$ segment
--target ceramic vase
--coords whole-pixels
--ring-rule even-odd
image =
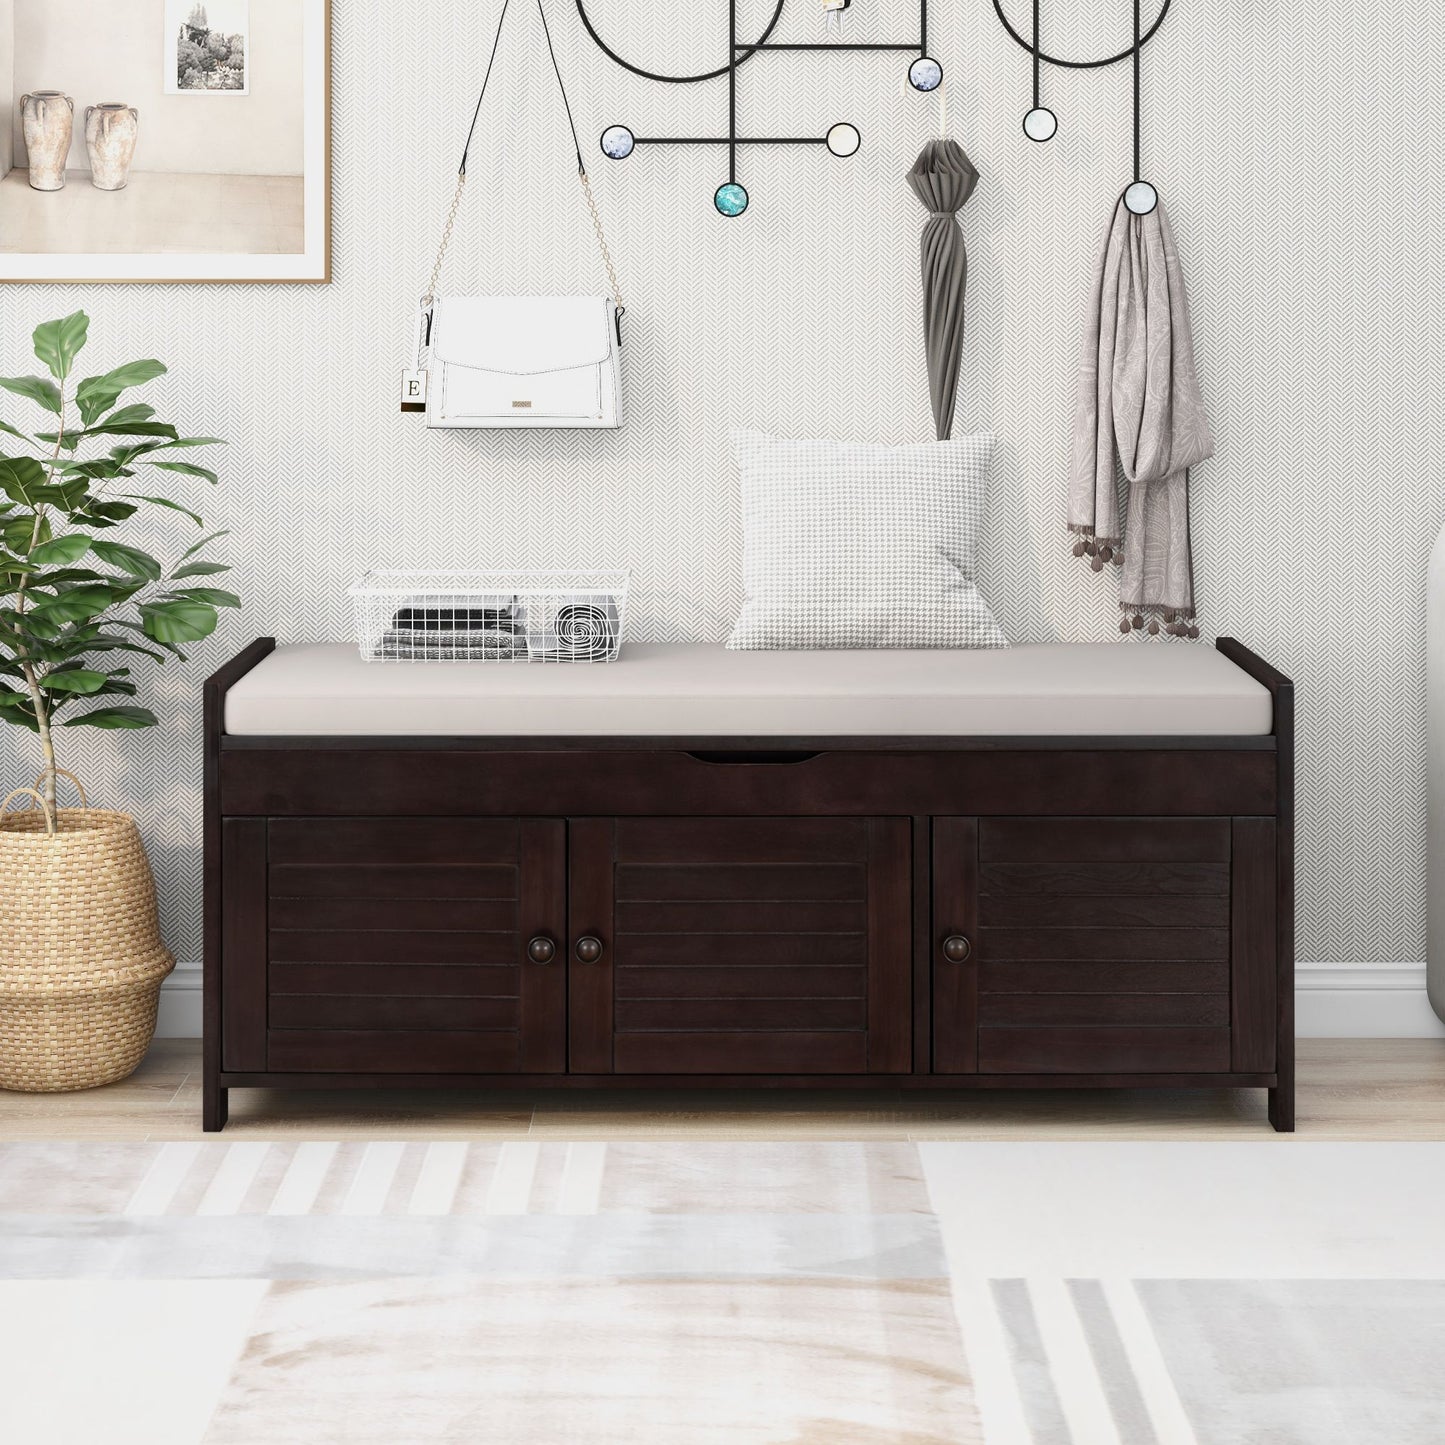
[[[105,102],[87,108],[85,126],[86,143],[90,162],[92,183],[96,188],[106,191],[118,191],[126,186],[138,139],[139,114],[136,108],[117,102]]]
[[[22,125],[28,160],[29,182],[32,188],[43,191],[56,191],[64,188],[66,163],[72,141],[74,101],[60,91],[38,91],[23,96],[21,100]]]

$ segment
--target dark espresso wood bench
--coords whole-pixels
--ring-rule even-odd
[[[610,665],[364,664],[346,647],[280,648],[258,639],[206,683],[205,1129],[222,1129],[232,1087],[1264,1087],[1274,1128],[1293,1129],[1293,695],[1291,682],[1240,644],[1014,649],[1010,653],[738,654],[715,648],[632,648]]]

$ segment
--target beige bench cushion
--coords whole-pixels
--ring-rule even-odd
[[[1213,649],[1200,644],[1030,644],[997,651],[880,651],[742,652],[704,644],[629,645],[612,664],[364,663],[352,644],[282,646],[229,690],[225,731],[238,735],[799,737],[1029,735],[1264,735],[1272,730],[1272,703],[1267,690]]]

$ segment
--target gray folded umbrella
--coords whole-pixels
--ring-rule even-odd
[[[908,184],[930,212],[921,241],[924,335],[932,407],[938,441],[948,439],[952,430],[964,328],[967,259],[964,238],[955,214],[968,199],[980,177],[961,147],[953,139],[942,138],[927,142],[907,176]]]

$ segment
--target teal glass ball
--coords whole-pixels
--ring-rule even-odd
[[[749,198],[746,189],[736,182],[729,182],[720,186],[715,193],[714,202],[717,211],[724,216],[733,217],[741,215],[747,209]]]

